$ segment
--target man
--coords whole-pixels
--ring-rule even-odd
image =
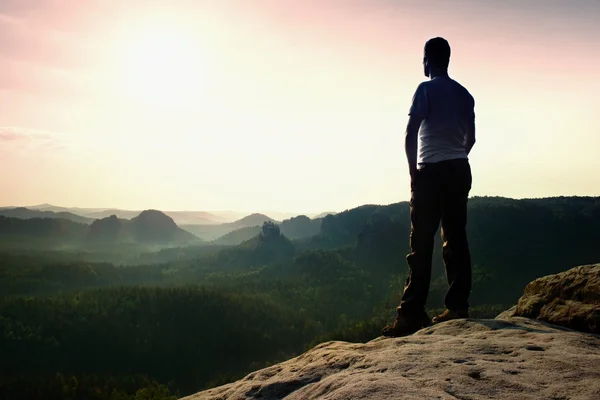
[[[410,269],[395,322],[382,329],[383,336],[400,336],[412,333],[430,324],[458,318],[468,318],[468,300],[471,288],[471,263],[466,231],[467,203],[472,181],[471,171],[468,156],[475,142],[474,99],[465,88],[448,76],[450,46],[445,39],[437,37],[430,40],[425,44],[423,62],[425,75],[431,79],[420,84],[414,95],[405,136],[405,147],[411,182],[410,216],[411,220],[410,253],[406,258]],[[446,311],[430,321],[425,309],[430,284],[434,238],[440,223],[443,243],[443,256],[449,288],[445,300]]]

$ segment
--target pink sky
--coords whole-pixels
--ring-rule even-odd
[[[476,99],[478,141],[471,159],[474,172],[473,194],[530,197],[562,195],[600,195],[599,127],[600,81],[594,77],[600,66],[600,4],[596,1],[394,1],[390,0],[252,1],[60,1],[0,1],[0,205],[28,205],[50,203],[68,206],[129,208],[270,210],[307,212],[344,209],[366,203],[385,204],[408,199],[408,180],[402,145],[408,107],[414,89],[423,79],[420,63],[424,41],[433,36],[445,36],[453,47],[450,74],[470,90]]]

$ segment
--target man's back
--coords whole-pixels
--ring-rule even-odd
[[[418,140],[418,164],[432,163],[459,158],[467,158],[467,153],[465,147],[465,136],[467,132],[469,121],[474,118],[474,100],[468,90],[454,80],[447,76],[440,76],[420,84],[416,92],[410,114],[419,116],[423,118],[419,131]]]

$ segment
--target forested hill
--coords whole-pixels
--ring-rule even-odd
[[[242,227],[223,235],[219,239],[212,241],[213,244],[224,245],[236,245],[250,239],[255,236],[260,232],[262,223],[269,221],[278,224],[282,233],[289,239],[299,239],[308,238],[318,234],[320,230],[321,219],[311,219],[306,216],[302,215],[282,221],[280,224],[270,219],[265,219],[257,225]],[[223,225],[217,228],[226,227]]]
[[[55,249],[76,248],[82,250],[91,248],[97,250],[97,245],[106,245],[110,247],[115,245],[130,244],[167,246],[197,243],[201,241],[192,234],[178,227],[170,216],[156,210],[146,210],[130,220],[120,219],[115,216],[94,220],[90,225],[62,218],[25,218],[8,217],[0,215],[0,249],[26,248],[31,249]]]
[[[194,235],[178,227],[175,223],[172,218],[161,212],[156,210],[146,210],[130,220],[120,219],[113,215],[113,216],[97,220],[90,226],[90,230],[87,236],[88,243],[96,244],[101,243],[130,242],[137,243],[170,244],[185,244],[199,240]]]
[[[468,232],[475,274],[483,274],[490,286],[499,285],[512,295],[517,295],[526,283],[538,276],[560,271],[566,268],[597,261],[600,257],[600,197],[565,197],[519,200],[495,197],[476,197],[469,200]],[[367,205],[325,217],[321,225],[320,234],[301,244],[309,248],[337,248],[343,246],[356,246],[363,255],[368,255],[373,262],[403,257],[408,251],[410,226],[409,203],[403,202],[385,206]],[[438,234],[434,262],[434,271],[440,274],[443,270],[440,249],[441,245]],[[481,286],[482,295],[487,291]]]
[[[0,253],[0,398],[87,399],[117,399],[166,398],[168,393],[183,395],[240,378],[246,373],[289,358],[325,340],[365,341],[379,336],[381,327],[393,317],[406,277],[409,228],[409,208],[407,202],[385,206],[368,205],[325,217],[316,236],[293,240],[285,236],[282,225],[267,221],[256,235],[237,246],[195,245],[150,252],[126,265],[85,261],[83,252],[6,250],[5,242]],[[469,233],[474,269],[471,308],[473,318],[491,318],[516,303],[526,284],[535,278],[576,266],[600,262],[600,202],[598,198],[562,198],[531,200],[515,200],[499,198],[473,198],[469,204]],[[442,307],[447,285],[441,260],[439,239],[427,308],[431,315]],[[47,223],[46,232],[63,232],[61,223],[70,226],[70,221]]]
[[[12,248],[13,246],[35,247],[41,244],[50,245],[67,244],[79,242],[86,236],[89,230],[89,225],[75,222],[66,219],[58,218],[36,218],[24,219],[2,216],[0,216],[0,249]]]
[[[6,217],[23,219],[40,218],[57,218],[64,219],[75,222],[88,224],[92,223],[94,219],[78,215],[70,212],[64,211],[57,212],[48,210],[38,210],[21,207],[14,208],[10,207],[6,208],[0,209],[0,215]]]
[[[470,235],[478,236],[482,227],[494,229],[494,234],[502,234],[502,228],[519,227],[519,231],[524,233],[528,229],[534,230],[545,227],[556,228],[557,222],[572,227],[581,225],[576,232],[584,232],[592,224],[600,218],[600,197],[563,197],[519,200],[499,197],[475,197],[470,199],[468,204],[469,214],[468,226]],[[333,247],[352,244],[365,225],[370,221],[373,215],[380,215],[410,227],[409,206],[408,202],[401,202],[388,205],[366,205],[355,208],[333,215],[328,215],[323,219],[319,236],[316,240],[322,240],[321,245]],[[555,232],[546,232],[547,235]]]

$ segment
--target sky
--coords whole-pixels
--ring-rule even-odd
[[[435,35],[445,37],[453,48],[449,74],[468,89],[475,99],[477,142],[470,157],[473,174],[472,195],[524,198],[566,195],[600,196],[600,101],[600,51],[600,0],[413,1],[389,0],[199,0],[195,1],[27,0],[0,0],[0,206],[21,206],[49,203],[63,206],[123,208],[127,209],[276,211],[301,213],[343,210],[365,204],[389,204],[410,198],[408,171],[403,148],[407,114],[414,90],[424,79],[421,62],[424,42]]]

